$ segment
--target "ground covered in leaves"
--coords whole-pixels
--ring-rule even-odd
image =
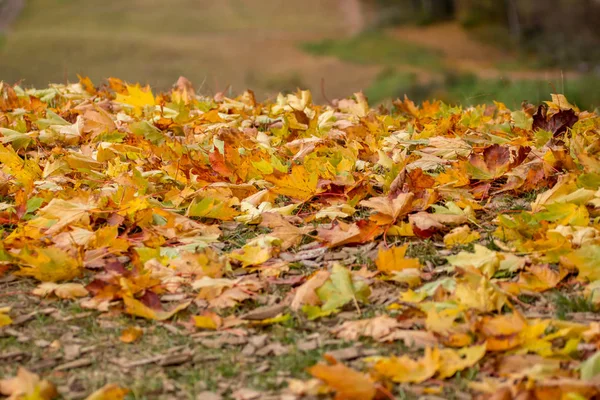
[[[12,399],[273,399],[331,398],[354,400],[428,398],[583,399],[600,397],[600,327],[598,314],[600,273],[600,116],[577,108],[559,94],[541,106],[526,104],[514,112],[499,103],[466,108],[431,101],[418,106],[406,99],[395,101],[393,109],[371,109],[363,94],[317,106],[305,90],[261,104],[250,91],[236,98],[198,96],[189,81],[181,78],[169,93],[153,94],[150,89],[113,79],[99,88],[83,77],[79,83],[36,90],[0,84],[0,393]]]

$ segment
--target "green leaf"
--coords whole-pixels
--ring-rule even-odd
[[[133,133],[138,136],[142,136],[149,141],[154,144],[162,144],[165,140],[163,133],[157,128],[146,121],[141,121],[128,125]]]
[[[565,256],[565,258],[579,270],[579,278],[586,278],[590,281],[595,281],[600,279],[600,245],[589,245],[580,248]]]
[[[315,291],[323,303],[322,310],[327,311],[337,310],[346,304],[352,301],[366,301],[370,293],[370,289],[364,282],[352,280],[352,276],[349,270],[345,268],[340,264],[335,264],[329,279],[320,287]]]
[[[317,306],[305,305],[302,308],[302,310],[306,315],[309,320],[312,320],[328,316],[334,313],[335,313],[336,310],[334,310],[324,311],[321,307]]]
[[[586,380],[590,380],[600,374],[600,350],[583,362],[580,367],[581,379]]]
[[[524,111],[515,111],[511,113],[512,118],[516,127],[526,130],[531,130],[533,121],[533,119],[527,115]]]
[[[27,133],[23,133],[9,129],[5,128],[0,128],[0,142],[5,143],[11,143],[12,147],[16,150],[22,149],[26,149],[33,140]]]

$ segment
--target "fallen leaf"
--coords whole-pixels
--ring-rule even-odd
[[[50,400],[58,397],[58,393],[54,385],[50,382],[46,380],[42,380],[39,376],[29,371],[22,367],[19,367],[16,377],[11,378],[7,378],[0,380],[0,394],[8,396],[8,400],[34,399],[37,400]]]
[[[324,382],[336,392],[335,400],[370,400],[374,399],[377,392],[374,381],[367,375],[354,370],[342,364],[338,363],[332,365],[318,364],[309,368],[308,371],[311,375]]]
[[[403,246],[398,246],[387,249],[380,248],[375,262],[377,266],[378,270],[389,274],[397,271],[401,271],[407,269],[419,269],[421,266],[419,260],[414,258],[405,258],[405,254],[408,248],[408,244]]]
[[[82,284],[74,283],[69,283],[57,284],[53,282],[45,282],[36,287],[32,292],[32,294],[42,297],[45,297],[54,294],[59,298],[66,299],[74,299],[87,296],[89,294],[87,290]]]
[[[440,350],[437,348],[426,348],[424,356],[422,358],[415,360],[407,356],[386,358],[382,359],[375,364],[374,369],[380,375],[388,378],[397,383],[421,383],[433,377],[439,369],[441,361]]]
[[[125,312],[132,315],[152,320],[164,321],[169,319],[175,315],[178,312],[187,308],[192,301],[182,303],[176,307],[169,311],[158,311],[151,308],[147,306],[138,300],[132,297],[124,296],[123,300],[126,307]]]
[[[124,343],[131,343],[135,342],[142,336],[143,332],[144,331],[140,328],[135,326],[131,326],[123,330],[119,338],[120,341]]]

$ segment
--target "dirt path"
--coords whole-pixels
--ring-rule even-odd
[[[25,0],[0,0],[0,33],[5,32],[15,20],[18,16],[22,10],[25,4]]]
[[[515,54],[501,50],[494,46],[486,44],[475,39],[457,23],[449,22],[423,27],[404,26],[391,29],[390,33],[397,38],[404,41],[410,42],[439,51],[444,55],[446,64],[449,68],[464,72],[473,73],[481,78],[504,78],[516,80],[521,79],[551,79],[559,77],[571,78],[579,76],[578,72],[570,71],[564,72],[559,69],[527,70],[504,70],[499,68],[500,63],[510,63],[519,64]]]

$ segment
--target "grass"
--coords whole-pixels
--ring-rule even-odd
[[[344,61],[362,64],[372,64],[390,66],[401,64],[406,64],[432,70],[440,70],[442,66],[442,59],[440,54],[435,51],[407,42],[397,40],[382,32],[375,31],[373,32],[366,32],[350,38],[334,39],[328,39],[316,42],[308,42],[301,45],[302,49],[312,54],[322,56],[332,56]]]
[[[306,55],[297,49],[297,41],[316,40],[344,31],[346,22],[339,17],[338,3],[313,0],[301,3],[262,0],[257,6],[242,0],[219,2],[207,0],[172,0],[167,8],[158,0],[80,2],[69,0],[31,0],[5,39],[0,39],[0,79],[11,83],[22,80],[25,86],[44,86],[51,82],[77,81],[76,74],[88,75],[96,84],[110,76],[118,76],[126,80],[150,84],[161,90],[168,89],[180,75],[187,76],[204,94],[225,91],[230,84],[237,93],[251,87],[260,96],[278,92],[282,83],[292,91],[299,84],[318,92],[321,76],[327,79],[328,96],[341,96],[341,90],[335,85],[342,85],[325,62]],[[368,78],[349,77],[347,72],[341,79],[356,80],[355,91],[364,86]],[[298,71],[297,77],[288,71]]]
[[[579,295],[569,295],[557,292],[553,299],[556,314],[559,319],[563,320],[567,319],[570,313],[587,312],[596,312],[597,309],[594,303],[589,299]]]
[[[418,84],[410,74],[388,68],[382,71],[371,85],[365,92],[373,102],[379,102],[387,98],[402,98],[405,94],[418,103],[426,99],[436,98],[451,104],[460,104],[464,106],[486,103],[497,101],[504,103],[510,108],[519,108],[524,100],[534,104],[539,104],[549,98],[551,93],[564,93],[571,103],[575,104],[582,108],[594,109],[600,105],[600,77],[591,75],[569,80],[564,82],[535,80],[514,80],[482,79],[466,74],[447,74],[440,80],[435,80],[426,84]]]

